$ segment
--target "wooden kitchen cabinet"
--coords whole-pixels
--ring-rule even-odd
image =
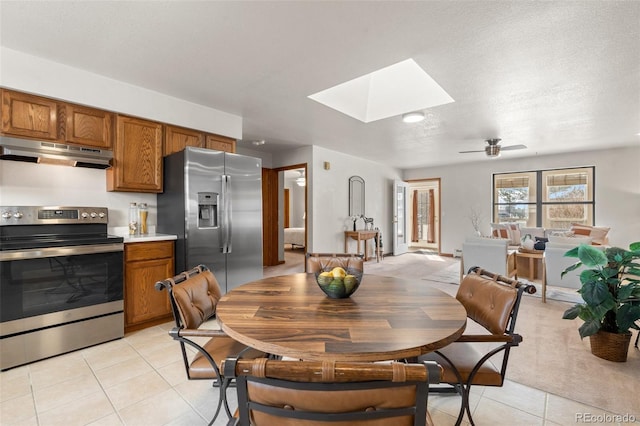
[[[184,150],[184,148],[188,146],[199,147],[204,147],[204,133],[199,131],[168,125],[165,126],[164,143],[164,156],[170,155],[170,154]]]
[[[155,289],[155,282],[174,276],[174,241],[158,241],[154,242],[126,243],[124,247],[125,269],[124,297],[125,308],[125,331],[130,331],[162,322],[172,318],[170,303],[166,291],[159,291]]]
[[[113,143],[113,126],[115,114],[107,111],[70,104],[65,104],[64,113],[65,111],[65,131],[64,140],[67,142],[104,149],[112,149]]]
[[[155,122],[121,115],[117,115],[116,122],[117,131],[114,152],[113,166],[107,170],[107,190],[112,191],[121,191],[159,193],[163,191],[162,176],[162,155],[163,151],[162,124]]]
[[[236,151],[236,140],[231,138],[213,134],[206,134],[205,144],[205,148],[233,153],[237,152]]]
[[[54,140],[58,139],[58,102],[43,97],[2,89],[2,132],[5,134],[44,140]]]

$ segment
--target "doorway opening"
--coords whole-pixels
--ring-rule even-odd
[[[440,232],[440,202],[441,198],[440,189],[440,178],[431,178],[433,179],[414,180],[408,181],[409,189],[407,195],[407,231],[409,238],[409,251],[415,251],[436,254],[440,254],[440,243],[441,239]]]
[[[278,227],[279,241],[278,248],[280,261],[285,264],[287,269],[295,268],[304,271],[305,256],[307,244],[307,188],[306,184],[307,172],[307,164],[300,164],[283,167],[278,169],[279,194],[278,199]]]

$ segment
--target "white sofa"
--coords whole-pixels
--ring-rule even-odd
[[[508,277],[515,275],[515,251],[508,248],[509,240],[501,238],[475,237],[468,237],[463,244],[460,274],[460,281],[471,267],[478,266],[488,271]]]
[[[573,257],[565,257],[565,253],[581,244],[591,244],[591,239],[587,237],[583,238],[575,238],[563,239],[551,237],[550,241],[546,245],[544,256],[544,263],[545,273],[542,288],[542,294],[546,295],[548,285],[549,286],[578,290],[581,287],[580,274],[584,268],[580,268],[569,272],[563,277],[561,275],[566,268],[578,262],[578,259]],[[594,246],[604,251],[605,246]]]
[[[576,289],[580,288],[581,284],[579,278],[580,270],[571,271],[561,278],[561,273],[568,267],[576,263],[578,259],[571,257],[564,257],[565,253],[580,244],[579,241],[573,244],[569,243],[562,243],[548,242],[543,255],[544,261],[546,285]]]

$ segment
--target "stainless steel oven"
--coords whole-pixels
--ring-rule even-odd
[[[107,341],[124,337],[123,291],[123,238],[107,235],[108,212],[107,208],[81,207],[35,207],[14,206],[0,208],[0,366],[2,370]]]

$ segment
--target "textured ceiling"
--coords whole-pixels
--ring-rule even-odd
[[[330,2],[239,2],[134,2],[4,1],[0,2],[0,42],[2,46],[80,68],[243,117],[243,141],[248,148],[273,152],[301,145],[316,145],[401,168],[458,163],[468,161],[491,161],[481,153],[461,154],[457,151],[483,149],[483,139],[500,137],[503,145],[525,144],[529,149],[502,153],[502,158],[509,158],[638,144],[640,128],[640,1],[526,1]],[[398,116],[365,124],[307,98],[310,94],[412,57],[456,102],[424,110],[427,120],[416,124],[404,124]],[[250,142],[262,138],[268,143],[256,148]]]

